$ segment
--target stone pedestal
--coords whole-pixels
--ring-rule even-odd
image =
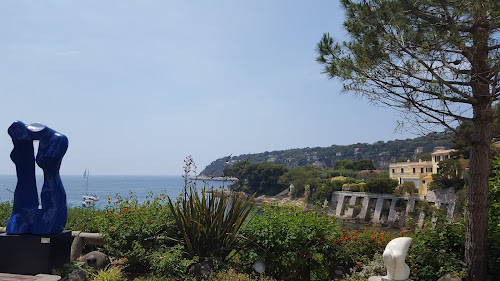
[[[52,269],[59,268],[66,263],[70,263],[70,257],[72,238],[71,231],[63,231],[62,233],[45,235],[34,235],[28,234],[14,235],[0,234],[0,247],[1,251],[0,258],[0,272],[6,273],[19,274],[34,275],[42,273],[46,274],[50,274]]]

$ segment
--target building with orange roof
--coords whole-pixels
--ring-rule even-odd
[[[442,147],[436,147],[434,152],[431,154],[432,158],[431,161],[406,162],[392,163],[389,166],[389,173],[391,178],[398,180],[399,184],[406,182],[414,182],[414,183],[418,190],[418,195],[426,195],[428,190],[429,183],[432,182],[432,174],[437,173],[439,162],[450,158],[450,153],[456,151],[452,149],[446,150]]]

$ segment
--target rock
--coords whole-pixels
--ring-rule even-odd
[[[73,281],[86,281],[88,280],[86,274],[84,270],[79,269],[71,272],[64,280]]]
[[[460,280],[462,279],[457,276],[452,275],[448,274],[438,279],[438,281],[462,281]]]
[[[201,276],[210,273],[213,269],[214,268],[212,259],[207,259],[204,261],[200,262],[193,265],[189,268],[188,275],[197,276]]]
[[[103,253],[98,251],[94,251],[87,254],[80,258],[80,262],[84,262],[85,266],[89,266],[94,268],[97,269],[105,269],[108,264],[109,266],[110,262],[110,261],[108,257]]]

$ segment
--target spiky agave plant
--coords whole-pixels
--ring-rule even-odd
[[[220,191],[206,192],[204,187],[199,193],[194,186],[185,187],[184,194],[178,201],[174,202],[169,198],[168,204],[171,211],[182,236],[186,252],[191,256],[208,257],[216,257],[224,259],[235,247],[242,237],[239,233],[240,228],[247,224],[254,208],[257,204],[251,201],[255,194],[246,199],[243,194],[230,194]]]

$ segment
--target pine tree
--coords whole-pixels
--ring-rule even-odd
[[[327,32],[318,44],[318,62],[324,65],[324,72],[331,77],[337,77],[344,81],[344,90],[364,95],[372,102],[392,107],[400,111],[406,123],[425,129],[434,129],[436,124],[454,131],[458,121],[469,121],[472,125],[467,216],[466,247],[465,252],[469,280],[484,280],[486,272],[488,205],[488,185],[491,124],[496,117],[493,113],[492,105],[499,97],[499,92],[500,42],[499,38],[500,18],[500,2],[496,0],[422,0],[418,1],[402,0],[340,0],[347,14],[344,24],[351,38],[346,42],[336,42]]]

